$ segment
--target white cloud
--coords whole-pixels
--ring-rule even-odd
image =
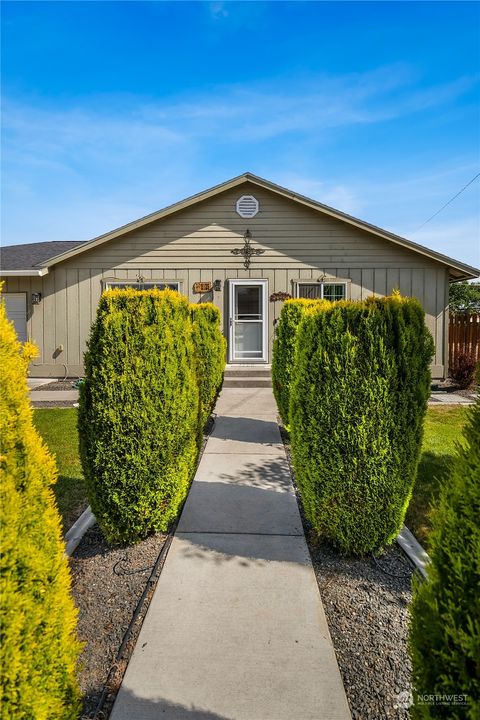
[[[320,75],[302,80],[289,78],[279,79],[274,83],[221,86],[195,96],[150,102],[140,97],[130,96],[90,98],[67,109],[43,109],[16,102],[5,103],[4,128],[11,138],[22,137],[22,148],[27,152],[41,144],[44,149],[51,151],[81,145],[83,153],[95,153],[106,144],[113,149],[118,146],[125,150],[135,152],[146,146],[170,146],[189,140],[221,135],[225,141],[246,142],[272,139],[291,132],[314,134],[324,129],[379,122],[413,113],[448,101],[469,89],[477,79],[465,77],[443,85],[414,91],[416,75],[407,65],[397,64],[367,72],[333,76]]]
[[[480,219],[477,215],[456,219],[440,220],[409,236],[412,240],[444,254],[463,261],[475,267],[480,268]]]
[[[370,182],[368,172],[338,179],[338,168],[323,167],[312,173],[311,148],[329,144],[334,133],[367,124],[379,124],[389,119],[411,115],[428,107],[440,106],[469,89],[476,78],[461,78],[451,83],[416,91],[418,78],[415,71],[404,63],[365,72],[336,76],[284,77],[271,82],[215,87],[195,95],[171,97],[156,101],[131,95],[79,98],[73,103],[53,106],[16,99],[4,102],[3,152],[5,192],[4,235],[9,243],[48,239],[73,239],[91,237],[223,180],[248,168],[263,174],[275,181],[344,211],[380,224],[393,223],[414,226],[429,216],[423,206],[436,210],[443,185],[447,197],[451,192],[447,180],[451,170],[443,168],[412,179],[393,173],[400,180]],[[212,3],[210,12],[223,14],[223,3]]]
[[[228,17],[229,14],[226,8],[226,3],[220,1],[218,2],[213,2],[209,3],[209,8],[210,16],[215,20],[217,20]]]
[[[443,203],[443,199],[452,195],[452,190],[458,189],[476,170],[476,164],[454,163],[447,167],[432,168],[429,172],[406,178],[374,182],[349,178],[349,182],[337,184],[310,176],[287,173],[274,178],[278,183],[335,208],[384,228],[436,251],[463,261],[476,267],[480,267],[480,217],[478,213],[480,183],[470,189],[470,194],[462,196],[429,224],[417,231],[422,222]]]
[[[360,215],[363,209],[364,204],[357,191],[352,187],[342,184],[334,184],[324,181],[291,173],[284,173],[274,179],[279,184],[301,194],[349,214],[356,215]]]

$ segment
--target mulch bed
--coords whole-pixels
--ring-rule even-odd
[[[319,543],[306,517],[297,490],[297,497],[305,533],[327,620],[353,720],[409,720],[409,710],[411,665],[407,648],[408,616],[413,568],[408,558],[397,544],[391,545],[380,557],[348,558],[327,544]],[[289,436],[281,426],[282,436],[289,461],[290,457]]]
[[[78,677],[84,698],[83,718],[107,718],[111,709],[129,659],[133,649],[158,578],[158,572],[152,580],[147,597],[120,661],[116,661],[121,644],[140,599],[149,581],[153,569],[167,537],[162,534],[154,535],[135,545],[124,547],[108,547],[99,528],[96,524],[88,530],[70,560],[73,578],[73,595],[79,611],[78,630],[79,638],[85,645],[80,661]],[[100,715],[94,716],[111,669],[114,665],[118,666],[110,675],[105,702]]]

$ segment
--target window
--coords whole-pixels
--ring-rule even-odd
[[[321,283],[323,290],[323,299],[333,301],[346,299],[346,284],[342,283],[341,284],[335,283]]]
[[[147,281],[143,282],[131,281],[118,281],[114,280],[110,281],[108,279],[105,283],[105,289],[125,289],[129,288],[137,290],[145,290],[154,289],[163,290],[167,288],[178,291],[180,291],[180,282],[170,281],[165,282],[163,281]]]
[[[343,282],[342,283],[320,282],[311,283],[297,282],[296,285],[296,296],[300,298],[315,299],[323,299],[333,301],[346,299],[346,292],[347,284]]]

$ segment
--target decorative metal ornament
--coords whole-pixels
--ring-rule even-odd
[[[266,251],[262,249],[252,248],[251,243],[252,235],[249,229],[246,229],[244,236],[244,247],[240,249],[236,248],[231,250],[231,253],[235,255],[242,255],[244,258],[244,265],[245,269],[249,269],[251,258],[255,256],[261,255]]]

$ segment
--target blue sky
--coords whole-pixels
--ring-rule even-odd
[[[2,2],[3,156],[3,243],[88,239],[247,170],[474,265],[480,266],[480,184],[478,180],[441,214],[418,232],[419,226],[480,171],[480,79],[479,4],[471,2],[343,2],[331,3],[303,2]]]

